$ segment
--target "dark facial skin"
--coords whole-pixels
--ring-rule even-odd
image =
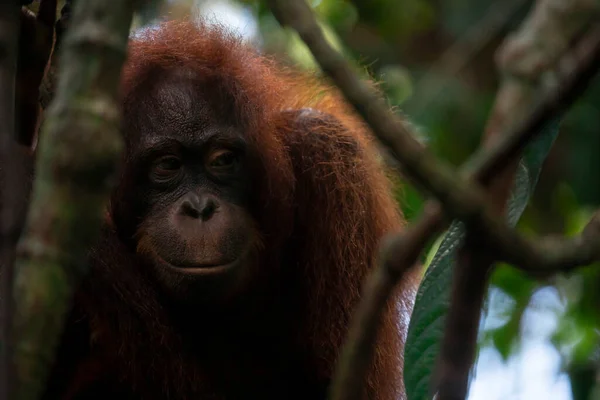
[[[244,138],[223,110],[213,106],[201,94],[207,90],[188,76],[180,74],[165,78],[155,86],[136,114],[127,117],[135,120],[128,125],[137,132],[127,132],[130,142],[129,147],[136,150],[130,157],[134,162],[136,189],[140,222],[136,234],[136,251],[146,263],[157,282],[172,296],[182,301],[214,299],[215,293],[222,297],[234,293],[247,274],[257,240],[252,219],[248,212],[250,178],[246,168],[247,150]]]

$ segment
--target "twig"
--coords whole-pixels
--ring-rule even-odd
[[[20,185],[15,154],[15,138],[16,134],[15,113],[15,78],[16,80],[20,4],[18,0],[0,2],[0,122],[0,179],[0,358],[0,399],[8,400],[11,381],[12,337],[11,333],[14,304],[12,293],[13,289],[14,265],[17,242],[21,233],[22,224],[19,203]]]
[[[17,312],[15,316],[15,356],[17,388],[14,399],[36,399],[43,391],[68,306],[79,279],[87,272],[86,263],[88,247],[96,241],[115,171],[117,158],[123,145],[119,131],[120,113],[117,93],[121,68],[125,59],[129,31],[134,11],[134,1],[81,0],[76,2],[73,18],[63,44],[56,96],[49,110],[41,137],[39,161],[25,251],[26,257],[20,262],[17,279]]]
[[[597,210],[580,235],[571,238],[557,237],[552,236],[533,240],[527,240],[524,246],[530,246],[531,249],[513,258],[500,256],[501,260],[507,262],[537,278],[545,278],[559,272],[564,273],[569,272],[578,267],[588,265],[600,260],[600,210]]]

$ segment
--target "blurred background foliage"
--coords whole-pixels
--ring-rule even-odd
[[[478,145],[499,81],[494,61],[495,51],[507,33],[519,26],[532,4],[530,0],[309,0],[317,14],[330,42],[354,62],[358,73],[377,82],[388,98],[390,106],[414,123],[424,141],[434,153],[456,165],[465,161]],[[470,392],[470,399],[600,399],[600,393],[590,393],[600,359],[600,269],[597,265],[541,283],[529,279],[508,265],[501,265],[494,273],[482,322],[479,357]],[[582,229],[594,208],[600,206],[600,78],[594,83],[563,120],[559,137],[545,163],[535,194],[519,223],[520,230],[534,234],[574,234]],[[300,68],[318,70],[310,54],[297,35],[279,26],[262,0],[172,0],[164,3],[162,8],[140,15],[135,22],[137,28],[154,22],[156,17],[178,18],[199,15],[235,28],[265,52]],[[421,212],[424,198],[408,184],[398,188],[397,196],[407,218],[411,220]]]

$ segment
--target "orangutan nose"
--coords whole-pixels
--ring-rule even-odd
[[[188,193],[182,202],[181,207],[181,213],[195,219],[200,219],[203,221],[209,220],[214,214],[218,206],[217,200],[214,196],[209,194],[203,195],[199,195],[195,193]]]

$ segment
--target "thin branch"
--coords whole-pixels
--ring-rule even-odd
[[[541,100],[517,126],[513,127],[510,134],[500,136],[493,147],[481,149],[471,157],[461,170],[461,172],[482,183],[488,183],[494,177],[498,170],[517,154],[519,149],[523,149],[542,129],[548,121],[550,116],[559,116],[563,114],[585,89],[598,71],[600,64],[600,26],[596,26],[579,44],[573,53],[574,63],[574,69],[564,76],[561,82],[547,92]]]
[[[517,253],[507,256],[501,253],[499,254],[500,260],[507,262],[537,278],[546,278],[554,274],[569,272],[578,267],[589,265],[600,260],[600,210],[597,210],[580,235],[570,238],[553,236],[537,239],[525,240],[525,243],[517,245],[529,247],[521,254]]]
[[[18,188],[19,184],[15,159],[15,85],[17,60],[20,4],[18,0],[0,2],[0,122],[0,198],[0,352],[0,399],[8,400],[11,380],[12,339],[11,332],[14,303],[12,295],[16,245],[21,233],[20,213],[13,214],[18,209],[19,193]]]
[[[433,389],[438,391],[436,399],[455,400],[462,400],[466,398],[468,386],[465,381],[475,357],[479,322],[488,281],[494,259],[494,253],[489,250],[483,237],[474,231],[467,231],[467,235],[458,252],[452,279],[452,287],[450,307],[446,316],[446,327],[438,356],[438,361],[435,368]]]
[[[597,23],[600,12],[600,4],[594,0],[536,0],[535,5],[524,22],[519,29],[509,36],[497,53],[497,62],[503,74],[533,84],[546,81],[551,83],[554,79],[552,71],[556,69],[558,59],[570,48],[572,41],[588,28],[590,24]]]
[[[364,81],[358,78],[348,63],[341,54],[333,49],[326,40],[321,29],[318,25],[310,8],[305,1],[299,1],[269,0],[269,4],[274,14],[283,26],[290,25],[297,31],[310,50],[324,72],[325,71],[343,93],[349,102],[370,126],[394,157],[400,161],[403,169],[416,184],[435,194],[439,191],[439,185],[454,185],[449,176],[422,144],[415,140],[410,131],[410,127],[390,112],[389,108],[382,98]]]
[[[390,238],[387,245],[383,246],[380,259],[380,266],[373,271],[364,288],[364,296],[353,319],[346,342],[341,355],[331,389],[331,399],[359,400],[364,398],[364,380],[371,362],[374,348],[373,344],[375,340],[382,314],[395,286],[415,264],[422,250],[431,237],[430,232],[438,230],[441,220],[435,217],[441,215],[436,205],[425,209],[423,220],[425,223],[411,225],[404,231]]]
[[[87,250],[97,239],[116,168],[116,162],[123,144],[119,131],[120,110],[117,92],[121,68],[125,59],[129,32],[134,10],[134,1],[81,0],[76,2],[72,22],[66,35],[60,55],[60,68],[56,96],[50,107],[40,139],[39,159],[24,259],[20,260],[17,278],[17,312],[15,316],[15,357],[17,389],[13,398],[27,400],[36,399],[43,391],[72,295],[80,279],[87,272]]]

